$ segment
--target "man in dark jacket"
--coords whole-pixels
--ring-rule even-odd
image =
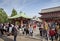
[[[16,41],[17,34],[18,30],[18,27],[16,26],[14,26],[12,30],[14,37],[14,41]]]

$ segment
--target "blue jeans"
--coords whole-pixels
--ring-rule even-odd
[[[16,41],[16,37],[18,36],[14,36],[14,41]]]

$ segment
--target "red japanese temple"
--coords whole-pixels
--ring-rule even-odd
[[[49,8],[45,9],[42,9],[40,13],[39,14],[43,16],[39,17],[44,21],[50,22],[51,20],[51,22],[55,21],[56,22],[60,22],[60,6],[56,7]]]

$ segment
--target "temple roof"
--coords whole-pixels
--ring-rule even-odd
[[[42,16],[39,18],[60,18],[60,15],[56,16],[56,15],[51,16],[50,15],[46,16]]]
[[[53,12],[60,11],[60,6],[56,7],[55,7],[44,9],[42,9],[40,13],[42,13]]]
[[[19,13],[21,14],[18,14],[12,17],[8,17],[9,19],[13,19],[22,17],[25,18],[30,18],[28,19],[32,18],[28,16],[24,13]]]

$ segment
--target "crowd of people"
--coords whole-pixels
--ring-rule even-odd
[[[46,37],[48,41],[48,38],[50,40],[51,38],[51,41],[57,40],[55,41],[60,41],[60,25],[59,24],[54,22],[55,23],[44,23],[46,24],[42,23],[41,24],[41,25],[39,29],[40,33],[40,36],[45,37]]]
[[[18,25],[14,25],[9,23],[3,23],[5,24],[1,23],[0,26],[0,36],[7,35],[7,36],[14,35],[14,41],[16,41],[17,33],[18,29]]]
[[[22,31],[22,34],[25,35],[34,36],[33,32],[34,34],[34,28],[35,30],[38,26],[39,29],[36,30],[39,30],[40,36],[43,37],[47,37],[47,41],[48,39],[48,38],[52,40],[52,41],[56,40],[57,41],[59,40],[60,41],[60,25],[57,23],[52,23],[54,24],[48,23],[43,23],[37,24],[37,27],[35,23],[35,25],[29,24],[31,25],[23,25],[23,26],[15,24],[7,23],[2,24],[1,22],[0,27],[0,36],[5,35],[9,36],[12,35],[14,36],[14,41],[16,41],[16,38],[19,32]]]
[[[3,23],[5,24],[1,23],[0,26],[0,36],[5,35],[9,36],[12,35],[14,36],[14,41],[16,41],[16,37],[17,37],[19,31],[20,33],[21,29],[22,31],[23,36],[24,34],[28,35],[33,36],[33,29],[31,24],[30,27],[27,25],[20,26],[20,25],[8,23]]]

